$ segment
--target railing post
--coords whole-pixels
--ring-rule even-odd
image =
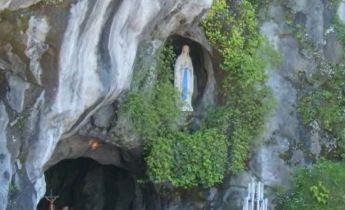
[[[268,206],[268,202],[267,197],[265,200],[264,197],[264,184],[261,182],[255,182],[254,179],[248,184],[248,195],[245,197],[243,206],[243,210],[267,210]]]

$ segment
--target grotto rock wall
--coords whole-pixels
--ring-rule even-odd
[[[13,10],[21,8],[24,8],[32,5],[40,1],[41,0],[4,0],[0,2],[0,10],[5,9],[9,9]]]
[[[185,27],[192,27],[211,5],[211,0],[195,1],[178,1],[168,2],[159,0],[151,1],[141,0],[129,1],[111,0],[99,1],[91,0],[69,1],[51,1],[53,4],[41,3],[28,7],[38,1],[13,1],[1,1],[0,9],[8,8],[13,10],[23,8],[12,12],[5,11],[1,14],[1,50],[0,63],[2,79],[5,90],[1,98],[1,133],[1,153],[4,157],[1,162],[4,166],[5,179],[1,179],[0,187],[1,209],[5,209],[8,193],[13,194],[9,188],[17,192],[8,205],[7,209],[34,209],[38,202],[45,192],[45,184],[43,172],[43,168],[51,157],[56,146],[60,139],[65,139],[74,135],[90,118],[99,109],[114,102],[120,94],[130,86],[133,65],[137,52],[138,44],[143,40],[165,39],[171,34]],[[6,151],[6,142],[10,142],[7,147],[11,151]],[[6,112],[9,112],[9,127],[8,122]],[[18,36],[13,40],[14,35]]]
[[[90,157],[103,164],[111,164],[130,169],[137,167],[128,163],[135,162],[140,155],[141,140],[127,130],[128,122],[119,115],[114,114],[121,96],[130,86],[136,58],[142,58],[138,65],[152,65],[155,52],[170,35],[175,34],[194,40],[202,46],[209,77],[206,91],[201,101],[201,105],[213,102],[215,80],[212,76],[212,51],[197,23],[212,3],[212,0],[169,1],[159,0],[99,0],[45,1],[53,4],[36,3],[40,0],[1,0],[0,5],[0,46],[0,209],[27,210],[34,209],[45,190],[43,171],[61,160],[67,158]],[[273,186],[288,186],[293,166],[310,164],[313,158],[317,157],[321,150],[321,145],[329,142],[315,124],[304,126],[297,111],[300,96],[322,81],[315,80],[313,74],[329,74],[327,65],[345,63],[342,59],[344,53],[337,38],[337,33],[332,29],[334,15],[329,1],[315,0],[292,0],[282,1],[276,0],[270,2],[260,10],[261,31],[280,54],[282,62],[279,67],[266,69],[269,77],[268,84],[272,89],[276,99],[277,106],[268,120],[261,139],[263,143],[255,145],[248,166],[248,170],[234,177],[227,177],[221,185],[195,193],[184,199],[178,198],[166,204],[165,209],[240,209],[248,182],[253,178],[263,181],[268,186],[267,193],[273,208],[274,204]],[[89,143],[94,137],[111,146],[100,150],[98,154],[90,152]],[[345,3],[343,0],[336,12],[341,21],[345,22]],[[301,25],[303,30],[297,29],[296,25]]]
[[[345,1],[336,10],[330,1],[314,0],[289,0],[287,1],[272,1],[266,5],[262,3],[259,15],[261,24],[261,31],[268,39],[281,56],[281,65],[275,68],[273,67],[266,69],[269,77],[267,84],[272,89],[276,102],[276,106],[266,124],[266,129],[259,140],[259,144],[254,147],[247,171],[225,180],[221,188],[212,188],[207,195],[213,195],[214,200],[208,203],[216,209],[241,209],[246,191],[247,184],[253,179],[261,181],[266,185],[266,194],[270,201],[270,208],[275,209],[275,201],[274,190],[280,187],[289,188],[294,167],[310,165],[319,155],[323,146],[327,147],[334,140],[320,131],[320,126],[315,122],[305,126],[298,111],[301,97],[323,82],[322,78],[332,73],[330,65],[334,64],[345,65],[343,48],[334,29],[334,22],[337,15],[342,20],[345,13],[342,11]]]

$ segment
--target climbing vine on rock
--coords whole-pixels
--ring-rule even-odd
[[[225,136],[220,133],[215,129],[207,129],[192,133],[180,131],[181,132],[171,132],[153,141],[150,149],[150,153],[147,157],[147,162],[149,170],[149,175],[153,181],[160,183],[168,181],[174,186],[189,188],[200,185],[205,186],[211,186],[222,181],[223,178],[226,171],[227,151],[227,142]]]
[[[226,171],[227,153],[228,143],[226,137],[216,129],[205,129],[194,132],[190,131],[184,127],[180,128],[177,124],[179,116],[181,116],[179,101],[177,97],[177,92],[174,87],[172,81],[172,73],[171,68],[174,62],[175,57],[171,45],[167,44],[157,52],[157,66],[155,74],[155,78],[151,80],[154,84],[150,87],[145,89],[139,88],[133,88],[128,94],[121,108],[121,112],[126,113],[130,118],[133,124],[135,130],[143,139],[145,143],[145,158],[147,166],[147,174],[149,179],[156,183],[169,183],[176,187],[194,187],[199,185],[206,186],[211,186],[221,181]],[[148,78],[150,73],[141,68],[134,76],[135,83],[140,83],[143,78]]]
[[[345,148],[345,91],[345,68],[344,63],[332,64],[328,64],[330,67],[330,73],[325,76],[313,86],[311,90],[300,98],[299,111],[302,117],[303,122],[307,125],[313,125],[317,124],[320,129],[330,137],[336,140],[336,147],[326,152],[325,156],[331,160],[325,160],[322,159],[311,168],[299,169],[294,176],[292,189],[287,193],[280,197],[281,209],[291,210],[304,209],[315,209],[319,210],[334,209],[343,209],[345,204],[344,189],[345,184],[343,180],[345,175],[344,170],[345,165],[343,160],[339,161]],[[338,39],[342,44],[345,51],[345,26],[335,14],[334,21],[334,27]],[[333,0],[332,2],[334,9],[339,5],[339,0]],[[320,66],[319,71],[322,72],[322,66]]]
[[[263,131],[265,118],[273,106],[273,101],[270,89],[265,86],[265,82],[267,78],[264,69],[272,61],[278,60],[278,56],[274,53],[268,54],[273,49],[268,47],[263,36],[259,32],[254,9],[249,1],[230,1],[231,6],[224,0],[216,0],[203,23],[206,34],[213,46],[220,54],[222,58],[222,62],[220,66],[223,76],[221,83],[221,106],[210,117],[208,123],[212,124],[216,123],[218,128],[222,127],[224,132],[229,134],[229,139],[230,171],[235,173],[243,169],[245,162],[248,158],[250,147],[254,138]]]
[[[303,168],[305,169],[300,168],[293,177],[292,184],[292,189],[287,193],[278,195],[279,204],[278,209],[293,210],[307,209],[324,210],[334,209],[335,210],[340,210],[344,208],[345,202],[345,162],[340,162],[336,163],[334,162],[322,160],[311,169]]]
[[[302,97],[300,101],[299,111],[305,124],[307,125],[314,121],[317,121],[322,129],[337,140],[337,146],[343,150],[345,149],[345,90],[345,68],[344,64],[339,64],[331,66],[331,72],[326,80],[320,85],[315,88],[310,92]],[[345,51],[345,25],[341,22],[337,16],[334,19],[334,27],[338,37],[342,44]],[[336,1],[335,6],[338,4]]]
[[[272,60],[274,53],[265,43],[264,38],[260,35],[255,17],[255,12],[249,1],[232,1],[234,8],[230,9],[229,5],[223,0],[216,0],[203,24],[207,36],[214,48],[221,54],[222,60],[220,67],[223,77],[218,88],[220,95],[216,106],[210,108],[206,118],[202,120],[201,126],[195,131],[190,130],[187,126],[182,126],[178,122],[184,114],[180,112],[180,107],[175,89],[172,82],[172,68],[174,61],[174,53],[171,46],[167,43],[157,54],[157,66],[152,87],[144,89],[133,88],[128,94],[122,106],[121,111],[128,114],[133,123],[135,130],[145,141],[145,156],[148,178],[155,183],[169,183],[176,187],[211,186],[222,181],[227,172],[237,173],[244,168],[253,140],[263,129],[265,117],[273,106],[272,96],[269,88],[265,87],[266,77],[264,69]],[[146,70],[140,69],[134,77],[148,78],[151,77],[142,73]]]
[[[345,117],[344,110],[345,96],[344,92],[345,88],[344,77],[345,79],[345,73],[344,69],[339,66],[337,67],[333,67],[333,73],[330,79],[324,82],[321,86],[314,90],[306,96],[302,97],[300,105],[299,110],[302,116],[303,121],[307,124],[311,123],[312,121],[317,120],[320,124],[323,129],[333,135],[337,140],[338,145],[344,148],[345,144]]]

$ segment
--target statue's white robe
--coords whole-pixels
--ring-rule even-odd
[[[177,89],[179,93],[180,99],[181,99],[183,104],[181,108],[182,111],[193,111],[192,102],[193,91],[194,85],[194,78],[192,61],[189,55],[182,54],[178,56],[178,57],[175,64],[174,75],[174,85]],[[186,99],[184,100],[182,95],[183,93],[183,85],[187,85],[187,92]],[[187,84],[183,84],[184,74],[184,69],[188,69],[187,74]]]

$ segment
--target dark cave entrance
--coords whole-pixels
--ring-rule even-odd
[[[90,158],[79,158],[77,159],[73,159],[63,160],[47,170],[45,173],[46,181],[46,186],[47,196],[51,192],[59,197],[55,202],[55,210],[61,210],[68,205],[69,210],[125,210],[134,209],[136,197],[136,183],[135,178],[131,175],[129,171],[110,165],[102,165]],[[49,210],[49,203],[43,198],[40,202],[37,209],[40,210]]]
[[[203,97],[208,79],[208,75],[207,70],[204,63],[205,49],[198,43],[197,42],[185,37],[177,35],[173,35],[168,38],[168,42],[170,42],[173,46],[176,57],[181,53],[182,48],[184,45],[188,45],[190,49],[190,56],[192,60],[194,71],[194,89],[192,103],[194,108],[196,108],[196,105],[200,103],[201,98]],[[172,70],[173,72],[173,67]]]

